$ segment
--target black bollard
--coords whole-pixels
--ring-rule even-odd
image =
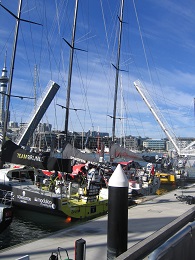
[[[75,260],[85,260],[86,258],[86,242],[85,240],[81,238],[81,239],[76,240],[75,243]]]
[[[109,192],[108,208],[107,241],[107,259],[111,260],[115,258],[126,251],[127,251],[127,246],[128,224],[128,190],[129,184],[126,176],[120,164],[119,163],[111,177],[108,184]]]

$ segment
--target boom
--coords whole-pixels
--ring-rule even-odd
[[[26,126],[27,127],[24,127],[22,132],[16,141],[16,144],[19,145],[26,146],[27,143],[29,139],[32,135],[34,131],[38,125],[47,109],[49,106],[55,95],[59,89],[60,86],[56,83],[50,80],[47,87],[43,98],[40,98],[38,107],[35,113],[33,113],[29,122]]]

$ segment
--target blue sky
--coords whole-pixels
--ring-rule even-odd
[[[151,0],[142,0],[138,1],[124,0],[124,21],[122,35],[120,67],[120,72],[117,103],[117,117],[123,116],[124,120],[116,120],[116,136],[131,135],[155,138],[164,138],[165,135],[140,96],[137,92],[133,84],[135,80],[139,79],[147,90],[150,96],[177,137],[194,137],[195,121],[194,111],[195,67],[195,39],[194,35],[195,21],[194,11],[195,7],[195,2],[191,0],[187,1],[165,0],[161,1]],[[80,48],[87,52],[75,51],[73,66],[70,107],[82,109],[85,111],[70,111],[69,131],[86,131],[91,130],[112,133],[112,120],[108,115],[113,115],[113,101],[115,85],[115,70],[112,64],[116,65],[118,42],[118,20],[120,0],[79,0],[75,47]],[[22,18],[41,23],[42,26],[34,25],[21,22],[19,33],[12,88],[12,94],[34,97],[35,65],[37,66],[36,82],[37,98],[41,96],[50,79],[59,84],[60,88],[42,121],[46,123],[52,123],[53,129],[64,130],[65,110],[60,108],[56,104],[66,105],[66,92],[68,79],[69,57],[69,48],[62,38],[71,42],[72,29],[75,1],[55,0],[51,1],[37,0],[23,0]],[[1,7],[0,9],[0,68],[3,67],[5,53],[7,49],[7,67],[9,73],[12,51],[15,19]],[[33,111],[34,100],[23,100],[12,98],[10,107],[11,121],[26,122]],[[3,0],[0,2],[13,13],[17,14],[18,0],[9,1]]]

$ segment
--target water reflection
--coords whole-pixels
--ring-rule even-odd
[[[13,220],[10,226],[0,234],[0,249],[2,249],[22,243],[32,240],[41,238],[52,233],[69,227],[76,224],[79,220],[75,220],[67,224],[66,218],[35,212],[20,209],[15,211]]]

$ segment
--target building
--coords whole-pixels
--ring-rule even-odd
[[[143,141],[143,148],[147,149],[148,150],[156,150],[161,151],[166,149],[166,140],[164,139],[147,139]]]
[[[137,137],[133,136],[129,135],[131,136],[126,136],[124,140],[124,147],[128,149],[133,151],[137,150],[141,150],[140,149],[142,145],[142,139],[141,137]]]
[[[178,138],[177,141],[177,145],[180,150],[184,149],[186,147],[191,143],[194,141],[195,141],[195,138],[191,137],[192,138],[187,137],[189,138],[182,137],[184,138]],[[166,149],[168,151],[175,151],[175,147],[173,146],[172,142],[168,141],[167,140]]]

